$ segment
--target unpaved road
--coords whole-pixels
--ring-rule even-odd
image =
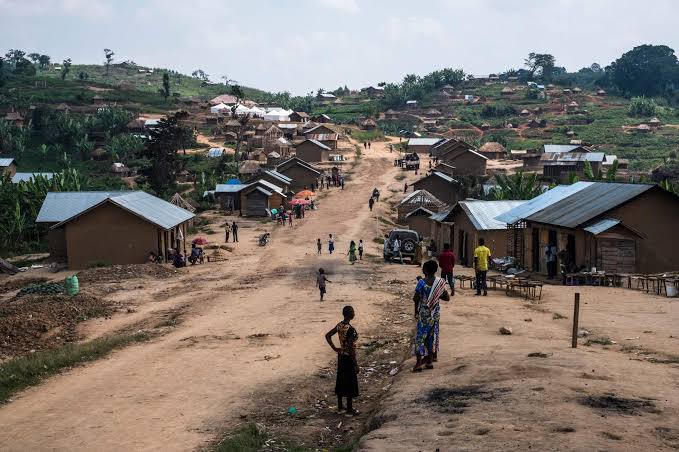
[[[396,173],[392,158],[383,143],[374,143],[347,182],[345,190],[333,189],[321,195],[318,209],[292,227],[274,227],[264,223],[240,230],[240,239],[229,261],[191,267],[182,279],[131,283],[125,289],[110,296],[118,301],[134,303],[137,312],[91,322],[85,329],[89,337],[95,337],[160,312],[174,309],[183,311],[183,322],[166,335],[151,342],[123,349],[100,361],[66,372],[22,393],[0,409],[0,449],[14,451],[43,450],[190,450],[207,444],[220,431],[238,423],[239,415],[257,409],[249,404],[258,390],[275,388],[277,383],[293,381],[332,363],[334,358],[322,335],[341,318],[341,307],[350,302],[357,309],[357,330],[366,332],[377,314],[374,306],[391,298],[391,294],[375,291],[365,297],[365,274],[376,259],[349,266],[345,254],[351,239],[364,239],[367,253],[381,257],[381,246],[373,243],[377,224],[366,206],[373,186],[386,187]],[[327,302],[320,304],[314,284],[316,268],[322,266],[329,270],[331,281]],[[266,228],[272,232],[272,243],[265,248],[257,247],[255,237]],[[329,257],[325,243],[330,232],[336,237],[337,252]],[[316,256],[315,238],[324,239],[323,256]],[[222,239],[221,233],[209,238]]]

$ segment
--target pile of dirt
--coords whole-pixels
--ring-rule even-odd
[[[175,270],[161,265],[149,263],[150,264],[119,265],[90,269],[78,272],[77,276],[80,283],[97,283],[116,282],[129,279],[145,277],[150,277],[160,279],[173,278],[176,274]]]
[[[48,278],[38,277],[18,278],[14,277],[9,279],[1,284],[0,285],[0,294],[2,294],[18,290],[28,285],[33,284],[37,284],[42,283],[48,281]]]
[[[49,348],[79,339],[75,325],[91,318],[109,316],[116,308],[110,303],[83,292],[73,297],[65,295],[28,295],[0,303],[0,359],[5,359],[29,353],[33,350],[39,350]]]

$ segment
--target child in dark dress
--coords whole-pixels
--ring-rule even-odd
[[[349,416],[355,416],[360,413],[353,408],[353,399],[359,395],[358,386],[358,377],[359,368],[356,358],[356,343],[358,338],[358,334],[350,322],[354,319],[355,315],[353,307],[349,306],[345,306],[342,311],[344,319],[325,335],[326,340],[331,347],[338,355],[338,367],[335,391],[338,401],[338,411],[345,410],[343,403],[343,397],[346,397],[346,413]],[[332,337],[337,333],[340,341],[340,347],[336,347],[333,342]]]

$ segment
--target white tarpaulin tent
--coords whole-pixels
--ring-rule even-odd
[[[263,116],[265,120],[276,121],[290,121],[289,115],[293,113],[293,110],[275,109],[270,109]]]
[[[220,103],[210,108],[211,113],[215,114],[220,112],[223,110],[229,109],[230,107],[223,103]]]

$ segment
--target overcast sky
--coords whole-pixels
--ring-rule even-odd
[[[572,71],[597,61],[604,66],[632,47],[644,43],[665,44],[679,49],[679,5],[673,0],[343,0],[0,0],[0,49],[3,53],[10,48],[46,53],[56,61],[69,57],[76,63],[101,63],[105,46],[114,49],[118,61],[129,59],[143,65],[172,68],[187,73],[199,68],[205,70],[215,82],[224,74],[244,85],[275,91],[288,90],[295,94],[303,94],[318,88],[333,89],[341,85],[358,88],[383,81],[398,81],[407,73],[423,74],[442,67],[463,68],[467,73],[484,74],[521,66],[530,51],[552,53],[559,64]]]

